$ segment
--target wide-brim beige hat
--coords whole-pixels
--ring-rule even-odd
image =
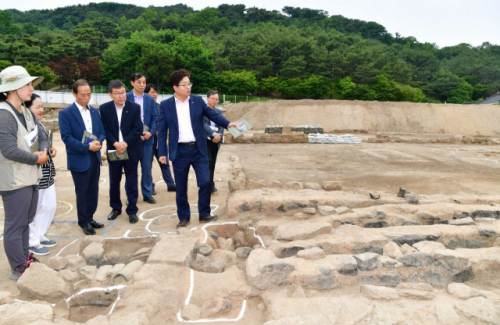
[[[6,68],[0,72],[0,77],[1,81],[0,88],[0,92],[6,93],[7,92],[16,90],[21,88],[31,82],[33,83],[33,87],[36,87],[39,83],[43,81],[44,77],[30,76],[26,69],[21,66],[11,66]]]

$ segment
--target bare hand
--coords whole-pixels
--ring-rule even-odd
[[[238,123],[238,121],[234,122],[229,123],[228,128],[233,127],[237,127]]]
[[[95,152],[99,151],[101,149],[101,145],[99,141],[94,141],[89,144],[89,150]]]
[[[166,156],[160,156],[158,160],[161,164],[165,164],[167,163],[167,159]]]
[[[217,133],[214,136],[213,140],[211,141],[214,143],[219,143],[221,140],[222,139],[221,134]]]
[[[55,148],[51,148],[50,151],[50,156],[51,158],[55,158],[57,153],[57,150]]]
[[[123,154],[127,147],[127,144],[124,142],[115,142],[114,145],[115,149],[116,147],[117,152],[119,155]]]
[[[142,135],[143,140],[149,140],[147,139],[151,138],[152,134],[149,132],[144,132]]]
[[[44,151],[40,151],[36,152],[33,153],[39,156],[37,162],[37,164],[44,165],[49,160],[49,156],[47,154],[47,149],[44,149]]]

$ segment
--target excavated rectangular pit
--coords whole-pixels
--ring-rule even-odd
[[[83,323],[100,315],[107,315],[110,311],[114,303],[118,297],[118,291],[117,289],[109,291],[92,291],[83,293],[72,298],[69,302],[69,320],[78,323]]]

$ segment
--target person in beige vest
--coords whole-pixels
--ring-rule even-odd
[[[42,81],[44,77],[32,77],[22,66],[12,66],[0,71],[0,188],[5,216],[3,240],[5,250],[12,272],[9,278],[17,281],[31,262],[37,261],[29,251],[29,224],[33,219],[36,213],[38,200],[38,185],[43,173],[38,166],[47,163],[49,158],[47,154],[48,138],[33,113],[26,108],[23,102],[29,101],[36,85]]]

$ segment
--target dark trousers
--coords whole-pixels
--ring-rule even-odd
[[[84,172],[79,172],[71,171],[75,188],[77,206],[78,224],[82,228],[89,224],[93,221],[93,216],[97,208],[98,204],[99,181],[100,173],[100,164],[96,153],[90,152],[91,163],[89,168]]]
[[[122,204],[120,196],[120,187],[122,176],[122,170],[124,171],[126,180],[125,184],[127,197],[129,203],[126,209],[127,215],[137,214],[138,210],[137,206],[138,194],[138,162],[135,162],[129,159],[129,160],[109,162],[109,176],[110,180],[109,189],[110,204],[111,208],[121,211],[122,209]]]
[[[209,178],[210,175],[209,168],[208,156],[201,154],[197,146],[192,147],[182,146],[179,145],[177,151],[177,158],[172,162],[176,184],[176,195],[177,213],[180,220],[190,220],[190,209],[187,192],[188,188],[188,176],[191,165],[196,173],[197,184],[199,188],[198,197],[198,209],[200,218],[209,216],[211,211],[210,207],[211,191],[211,186]]]
[[[214,178],[214,174],[217,156],[219,149],[219,145],[218,143],[214,143],[210,140],[207,140],[207,146],[209,162],[210,176],[210,181],[212,188],[215,188]]]
[[[29,251],[29,225],[33,220],[37,211],[38,195],[38,191],[32,186],[28,186],[6,195],[2,196],[5,214],[4,233],[4,247],[11,269],[18,267],[23,264],[26,264]]]
[[[158,161],[159,157],[157,145],[157,137],[154,137],[154,139],[153,154],[151,158],[152,162],[153,162],[155,156],[161,170],[162,176],[166,184],[168,189],[174,188],[176,187],[175,182],[173,178],[171,173],[170,168],[168,161],[168,156],[167,158],[167,162],[166,164],[162,164]],[[155,187],[155,183],[153,181],[153,188]]]

